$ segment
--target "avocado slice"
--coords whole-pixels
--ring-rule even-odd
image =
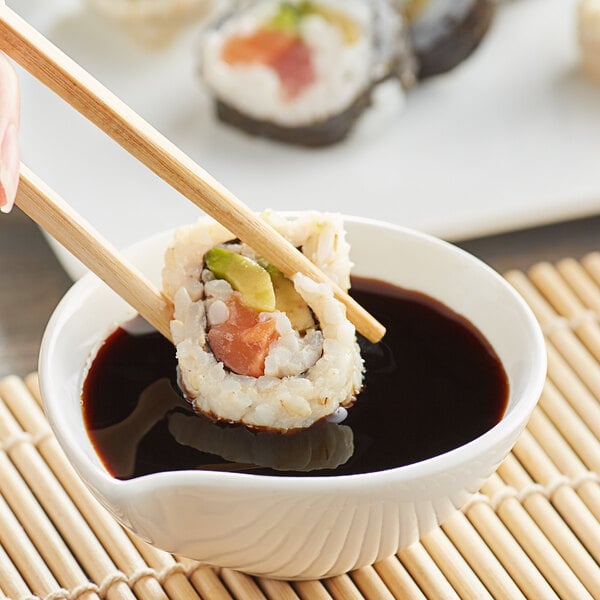
[[[269,20],[268,24],[271,28],[279,30],[288,31],[296,34],[301,16],[302,16],[297,5],[286,2],[283,2],[279,7],[278,12]]]
[[[204,256],[205,265],[217,278],[226,280],[236,290],[240,292],[242,300],[246,305],[260,312],[273,312],[276,307],[274,288],[270,275],[264,268],[255,261],[249,258],[222,248],[217,247],[210,250]]]
[[[286,314],[295,330],[302,332],[315,327],[315,323],[310,309],[304,300],[296,290],[292,281],[286,277],[282,272],[273,265],[262,259],[259,259],[260,264],[264,267],[270,276],[274,289],[276,305],[276,309]]]

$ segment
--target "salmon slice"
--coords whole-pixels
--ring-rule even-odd
[[[255,377],[264,375],[265,360],[269,352],[271,344],[279,338],[279,334],[276,330],[275,322],[272,318],[262,322],[259,321],[259,313],[243,304],[240,294],[234,292],[226,302],[229,310],[229,319],[223,323],[212,327],[208,334],[208,339],[213,355],[229,369],[237,374]]]
[[[271,65],[278,74],[282,84],[286,98],[291,99],[296,97],[301,94],[304,89],[316,81],[316,75],[310,49],[302,40],[298,39],[270,62]]]
[[[296,37],[288,32],[268,29],[260,29],[250,35],[243,35],[232,36],[224,45],[222,52],[222,57],[224,61],[230,64],[269,64],[295,43]]]
[[[267,29],[260,29],[248,36],[233,36],[225,43],[222,53],[223,60],[230,64],[262,64],[272,67],[277,74],[281,82],[285,98],[292,99],[298,96],[302,91],[316,80],[316,74],[312,59],[310,48],[300,39],[286,31]]]

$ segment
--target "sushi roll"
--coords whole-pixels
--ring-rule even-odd
[[[160,46],[169,43],[181,29],[190,23],[201,19],[209,15],[214,7],[214,3],[219,0],[88,0],[92,8],[98,13],[123,24],[135,40],[149,46]]]
[[[464,60],[476,49],[488,30],[494,14],[495,0],[398,0],[399,5],[403,6],[418,63],[418,77],[421,79],[448,71]]]
[[[403,84],[412,82],[412,56],[399,11],[387,0],[261,0],[244,3],[205,36],[202,53],[201,74],[206,85],[215,98],[217,115],[219,119],[249,133],[305,146],[324,146],[338,142],[347,136],[354,123],[370,104],[374,85],[394,71],[401,71]]]
[[[579,0],[577,17],[578,25],[578,38],[581,55],[581,62],[584,73],[593,81],[600,82],[600,0]]]
[[[354,327],[347,319],[343,305],[334,298],[331,285],[315,283],[300,273],[289,279],[212,219],[204,219],[193,225],[179,229],[166,253],[163,271],[163,291],[174,302],[174,317],[171,323],[172,336],[177,348],[181,387],[196,410],[216,420],[242,424],[250,428],[283,431],[303,429],[353,403],[362,386],[363,365]],[[262,216],[339,286],[348,290],[351,263],[341,217],[306,212],[291,221],[272,212]]]

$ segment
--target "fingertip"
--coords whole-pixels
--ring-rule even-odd
[[[15,123],[10,123],[5,132],[2,140],[0,144],[0,209],[3,212],[9,212],[13,205],[17,190],[19,181],[19,154],[18,131]]]
[[[12,202],[9,202],[6,196],[6,194],[3,187],[0,182],[0,212],[5,213],[9,213],[12,207]]]

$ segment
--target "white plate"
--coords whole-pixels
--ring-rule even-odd
[[[406,225],[453,240],[597,212],[600,207],[600,88],[590,84],[579,74],[575,33],[575,0],[516,0],[501,6],[492,29],[477,52],[456,70],[424,83],[410,93],[403,112],[395,86],[383,88],[378,102],[346,142],[325,150],[304,150],[249,137],[214,121],[211,102],[195,78],[198,31],[189,30],[169,49],[155,52],[135,45],[119,27],[88,12],[84,3],[73,0],[13,0],[13,8],[118,95],[253,208],[337,210]],[[23,115],[22,140],[24,161],[120,248],[157,231],[194,220],[199,211],[28,75],[23,74]],[[62,249],[58,256],[74,277],[81,271]]]

